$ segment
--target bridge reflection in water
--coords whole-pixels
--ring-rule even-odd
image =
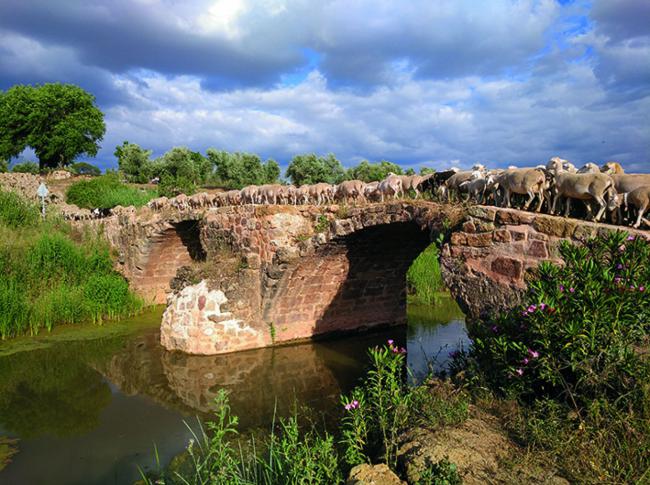
[[[392,338],[409,348],[408,362],[420,375],[427,369],[424,355],[435,356],[441,346],[450,344],[440,352],[443,357],[461,341],[466,339],[462,314],[454,304],[440,306],[434,311],[422,309],[413,313],[413,326],[392,327],[383,332],[349,336],[339,339],[214,356],[193,356],[165,351],[159,346],[158,328],[150,328],[128,336],[55,344],[48,348],[0,357],[0,435],[19,438],[19,452],[8,467],[0,473],[0,483],[83,483],[88,484],[131,483],[138,478],[137,466],[153,466],[153,442],[157,447],[163,464],[182,451],[190,435],[182,420],[193,422],[193,417],[210,418],[213,398],[221,387],[229,391],[233,412],[239,416],[242,430],[269,429],[276,406],[278,415],[288,415],[295,403],[332,416],[340,411],[339,395],[349,391],[358,381],[367,363],[366,349]]]

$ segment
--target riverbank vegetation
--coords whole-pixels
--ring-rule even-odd
[[[441,292],[445,291],[445,287],[440,268],[438,243],[432,243],[414,260],[407,272],[407,287],[409,295],[419,303],[434,304],[437,296]]]
[[[370,349],[371,369],[356,389],[341,398],[341,413],[330,432],[296,416],[277,422],[267,437],[255,440],[238,434],[236,417],[232,416],[225,392],[216,400],[217,419],[208,424],[204,434],[195,436],[176,469],[143,479],[147,483],[222,483],[227,484],[342,483],[351,468],[363,463],[384,463],[411,483],[460,483],[466,470],[446,458],[420,466],[415,476],[401,453],[405,435],[415,428],[425,428],[433,441],[446,430],[466,425],[468,417],[488,414],[498,425],[514,454],[498,465],[500,476],[536,481],[530,474],[539,469],[544,477],[560,475],[573,483],[646,483],[650,476],[650,365],[649,356],[650,302],[646,293],[650,278],[650,245],[647,240],[619,232],[574,246],[567,243],[561,246],[562,266],[544,262],[531,276],[523,305],[471,327],[472,346],[452,353],[452,362],[444,374],[417,386],[408,386],[405,369],[405,350],[391,340],[386,346]],[[451,445],[463,449],[463,441]]]
[[[42,220],[38,206],[11,192],[0,192],[0,271],[3,276],[0,280],[0,338],[4,339],[26,333],[35,334],[44,328],[50,330],[56,325],[64,323],[100,322],[129,315],[141,309],[143,303],[130,292],[127,281],[113,269],[107,244],[95,234],[75,231],[55,214],[49,214]]]

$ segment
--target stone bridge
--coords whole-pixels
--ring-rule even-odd
[[[151,303],[170,303],[162,324],[162,343],[166,348],[201,354],[216,354],[371,327],[404,323],[406,316],[406,272],[417,255],[441,233],[447,238],[440,255],[443,278],[451,293],[469,316],[476,317],[515,305],[525,290],[525,273],[543,260],[558,261],[558,242],[564,239],[580,241],[596,234],[620,229],[614,226],[502,208],[478,206],[464,207],[421,201],[398,201],[352,207],[336,206],[239,206],[192,210],[154,212],[148,209],[122,208],[103,222],[108,239],[119,255],[119,270],[128,278],[133,288]],[[167,301],[172,289],[181,291]]]

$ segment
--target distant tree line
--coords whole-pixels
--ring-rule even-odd
[[[96,156],[105,132],[103,114],[95,104],[95,98],[81,88],[70,84],[48,83],[40,85],[17,85],[0,92],[0,172],[8,171],[37,174],[50,170],[64,167],[76,174],[93,176],[102,173],[98,168],[86,162],[74,162],[79,155]],[[159,158],[151,159],[152,151],[144,149],[136,144],[126,141],[113,152],[118,160],[119,171],[127,182],[140,183],[156,181],[160,195],[171,195],[194,192],[198,186],[212,185],[235,190],[244,186],[279,183],[281,174],[279,164],[271,158],[264,161],[256,154],[236,152],[232,153],[211,148],[204,155],[184,147],[174,147]],[[296,185],[311,184],[319,182],[338,183],[344,180],[359,179],[368,182],[382,180],[388,173],[403,174],[402,167],[386,160],[375,163],[364,160],[354,167],[346,169],[332,153],[322,156],[310,153],[293,156],[285,175],[287,180]],[[38,159],[38,163],[22,160],[10,167],[9,160],[20,155],[27,148],[33,149]],[[405,174],[415,173],[410,168]]]

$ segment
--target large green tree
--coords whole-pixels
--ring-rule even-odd
[[[36,86],[18,85],[0,93],[0,159],[7,160],[20,154],[25,148],[30,147],[34,150],[39,160],[40,167],[59,167],[68,165],[79,155],[95,156],[106,129],[102,113],[96,105],[94,96],[77,86],[68,84],[51,83]]]
[[[345,170],[338,159],[332,154],[322,157],[312,154],[295,155],[287,168],[286,174],[295,185],[311,184],[321,182],[333,183],[338,183],[345,179]]]

